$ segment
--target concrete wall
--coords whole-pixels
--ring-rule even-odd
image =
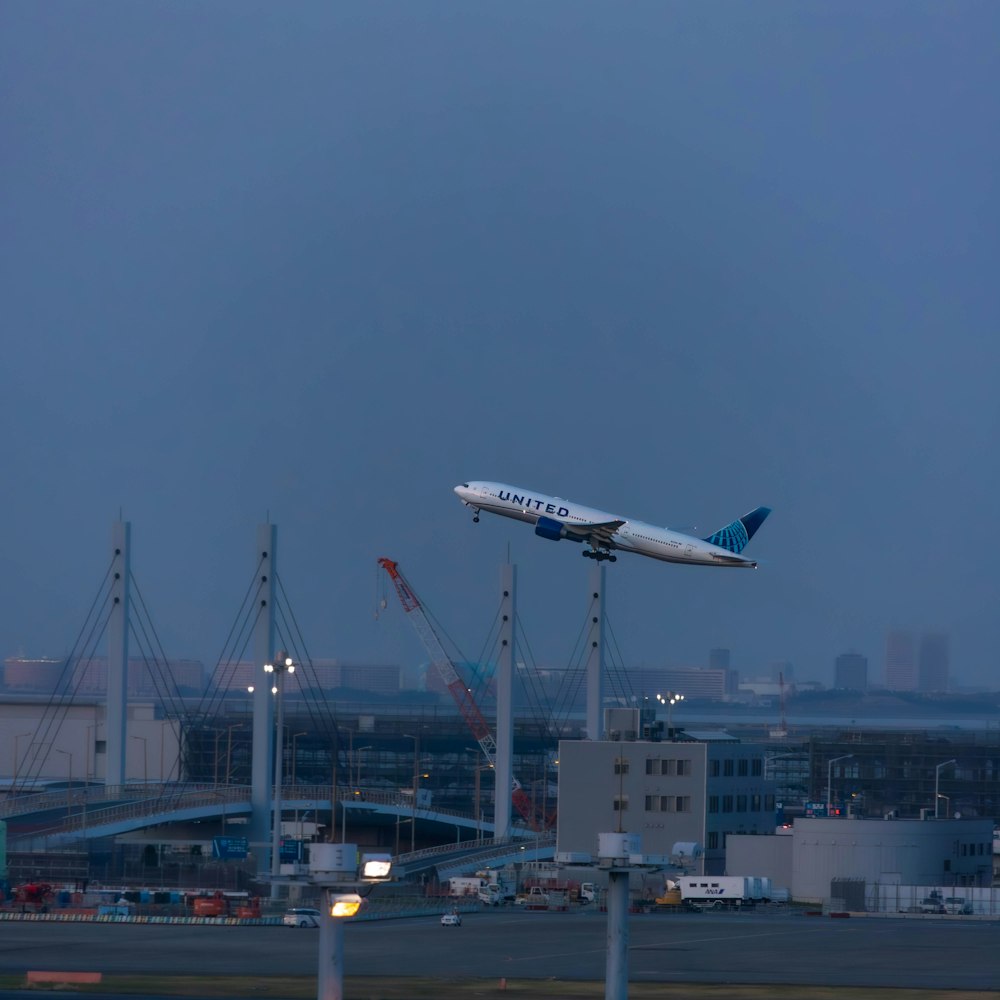
[[[860,878],[870,882],[928,885],[961,885],[990,884],[992,820],[873,820],[838,818],[805,818],[796,820],[793,829],[793,853],[792,890],[794,898],[801,901],[819,903],[829,898],[831,879],[836,878]]]
[[[792,893],[793,871],[793,835],[762,836],[731,835],[727,838],[725,874],[763,876],[771,878],[773,887],[787,889]]]

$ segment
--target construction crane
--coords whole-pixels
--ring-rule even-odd
[[[461,677],[428,618],[418,597],[393,560],[383,557],[377,561],[392,581],[404,611],[409,617],[432,660],[433,665],[449,690],[461,714],[490,766],[495,768],[497,747],[492,730],[475,701],[471,691]],[[515,777],[512,781],[512,803],[534,831],[553,825],[554,815],[548,816],[534,808],[531,798]]]

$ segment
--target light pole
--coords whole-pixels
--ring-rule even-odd
[[[477,828],[477,840],[482,840],[482,815],[480,803],[481,783],[481,773],[485,770],[489,770],[494,768],[493,764],[487,763],[478,765],[474,764],[474,812]],[[482,750],[466,747],[466,751],[475,754],[477,759]]]
[[[276,699],[275,726],[274,787],[272,813],[272,845],[271,868],[272,879],[271,894],[272,899],[278,898],[278,885],[276,881],[280,874],[281,802],[283,770],[283,701],[282,695],[284,675],[294,673],[294,662],[286,652],[282,651],[276,654],[272,663],[264,663],[264,672],[274,675],[271,690]]]
[[[22,733],[14,736],[14,762],[12,784],[8,797],[14,797],[17,793],[17,787],[19,768],[19,740],[22,738],[33,736],[33,733]]]
[[[299,736],[306,735],[306,730],[292,734],[291,784],[292,786],[292,794],[297,804],[299,798],[296,787],[297,782],[296,773],[297,747],[297,739]],[[299,811],[296,803],[294,814],[294,827],[296,839],[302,841],[301,831],[299,827]]]
[[[143,746],[143,777],[144,789],[148,782],[148,765],[147,748],[148,742],[146,737],[134,735],[129,738],[142,742]]]
[[[946,802],[946,817],[947,819],[950,812],[950,797],[945,795],[942,793],[936,793],[936,799],[944,799]]]
[[[832,768],[834,763],[854,757],[854,754],[847,754],[831,759],[828,763],[828,777],[826,797],[826,803],[827,815],[829,818],[832,802]]]
[[[941,769],[947,766],[956,764],[956,759],[951,759],[935,766],[935,819],[937,819],[939,811],[938,806],[938,800],[942,797],[939,792],[939,782]],[[950,798],[949,800],[949,811],[950,809]]]
[[[664,694],[657,694],[656,698],[659,703],[666,706],[668,716],[667,720],[668,740],[673,740],[672,713],[673,705],[683,701],[685,696],[682,694],[668,691]]]
[[[420,773],[419,768],[419,751],[420,739],[419,735],[403,734],[405,738],[414,739],[414,764],[413,769],[411,823],[411,853],[415,852],[415,835],[417,800]]]

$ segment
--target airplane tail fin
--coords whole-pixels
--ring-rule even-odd
[[[771,512],[771,508],[763,506],[756,508],[745,515],[715,532],[703,540],[709,543],[727,550],[735,554],[739,554],[753,536],[757,530]]]

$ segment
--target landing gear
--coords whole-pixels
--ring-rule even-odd
[[[478,523],[480,519],[478,511],[474,513],[473,520],[474,523]]]
[[[581,553],[583,557],[594,559],[599,562],[606,560],[613,562],[617,562],[617,556],[609,552],[601,550],[585,550]]]

